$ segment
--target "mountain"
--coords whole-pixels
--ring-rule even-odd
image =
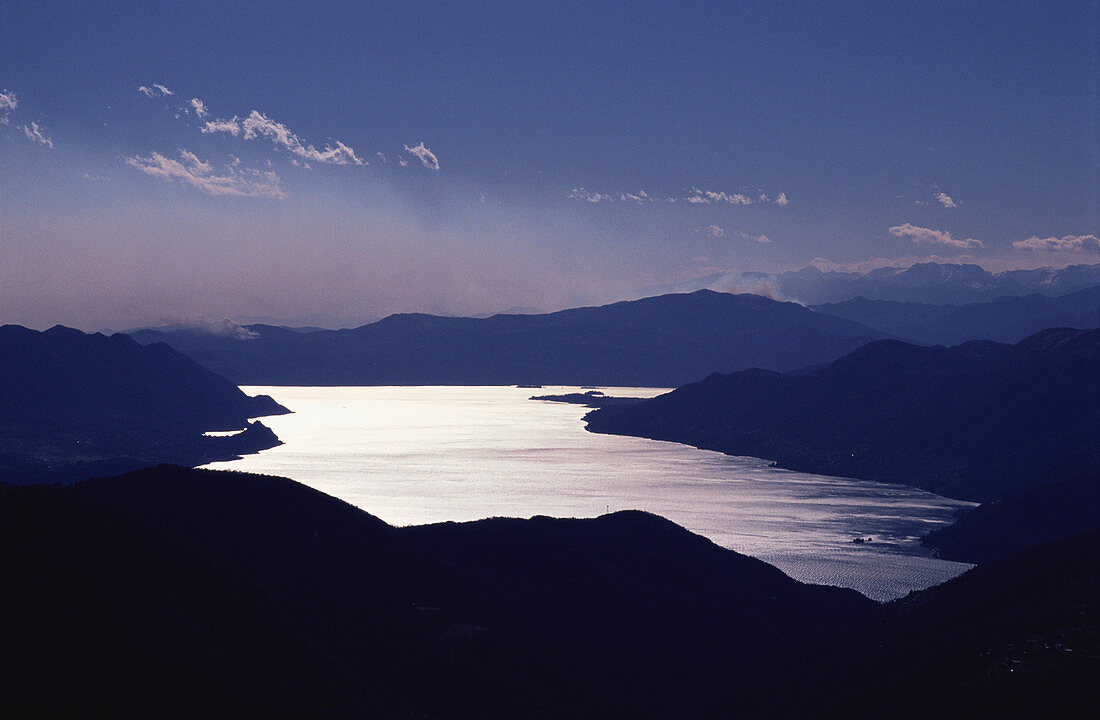
[[[1084,456],[1057,467],[1033,485],[1006,495],[971,511],[949,526],[935,530],[923,538],[923,544],[936,550],[938,557],[975,563],[986,563],[1035,545],[1075,534],[1100,528],[1100,458]]]
[[[810,304],[839,303],[858,297],[889,301],[934,304],[965,304],[990,301],[1005,296],[1020,296],[1037,293],[1053,297],[1069,294],[1100,284],[1100,265],[1075,265],[1060,269],[1014,270],[994,273],[974,264],[924,262],[905,267],[883,267],[863,273],[820,269],[814,266],[780,273],[738,272],[713,273],[684,283],[650,288],[641,294],[660,292],[689,292],[703,288],[734,292],[753,292]]]
[[[126,335],[90,335],[60,325],[42,333],[10,324],[0,328],[0,373],[5,378],[0,390],[0,467],[9,481],[40,478],[69,479],[166,461],[195,464],[279,444],[272,433],[259,422],[249,424],[250,418],[288,412],[267,396],[248,397],[235,385],[160,342],[144,347]],[[204,437],[204,431],[245,430],[239,435],[231,437]]]
[[[625,407],[599,409],[586,416],[589,430],[680,442],[726,453],[771,459],[786,467],[832,475],[910,484],[953,497],[989,501],[1032,484],[1059,465],[1080,458],[1096,457],[1100,440],[1100,330],[1052,329],[1035,334],[1014,346],[978,340],[953,347],[921,347],[893,340],[875,341],[826,366],[802,373],[784,374],[762,370],[713,375],[653,399]]]
[[[90,480],[65,487],[0,487],[0,616],[6,644],[0,690],[8,703],[29,699],[44,717],[68,713],[193,717],[218,707],[218,713],[292,717],[420,717],[451,718],[668,717],[672,707],[689,707],[696,690],[778,651],[824,640],[879,613],[878,605],[850,590],[803,585],[761,562],[733,553],[653,515],[629,511],[588,520],[498,520],[397,530],[362,511],[288,479],[160,466],[119,477]]]
[[[834,642],[777,661],[766,669],[760,682],[770,683],[771,703],[744,715],[748,717],[853,718],[959,718],[999,720],[1005,718],[1080,718],[1082,709],[1094,706],[1100,671],[1100,572],[1100,532],[1094,531],[1025,550],[973,569],[952,580],[888,604],[881,617]]]
[[[813,310],[859,322],[897,338],[917,343],[952,345],[976,339],[1015,343],[1040,330],[1052,327],[1100,328],[1100,284],[1070,294],[1054,298],[1035,293],[1017,297],[1004,297],[990,302],[961,305],[937,305],[925,303],[907,303],[859,297],[840,303],[813,306]]]
[[[633,510],[585,520],[504,519],[397,529],[336,499],[286,479],[162,466],[68,486],[0,486],[0,626],[5,644],[0,690],[8,706],[31,708],[37,716],[369,718],[619,718],[1068,717],[1095,698],[1100,604],[1100,533],[1086,534],[1012,555],[882,607],[849,590],[803,585],[758,561],[718,547],[660,518]]]
[[[199,330],[137,331],[133,337],[144,345],[161,340],[241,385],[477,385],[540,384],[633,386],[675,386],[715,372],[757,367],[790,370],[831,360],[883,334],[853,322],[757,296],[700,291],[539,315],[498,315],[483,319],[443,317],[418,314],[395,315],[352,330],[300,332],[269,326],[246,326],[240,332],[215,334]]]
[[[831,637],[839,628],[853,627],[877,615],[878,608],[854,591],[800,584],[764,562],[729,551],[662,518],[636,511],[626,511],[587,520],[537,517],[527,520],[496,518],[481,521],[402,528],[399,532],[426,552],[463,571],[494,594],[505,619],[564,649],[568,655],[628,688],[645,688],[653,697],[646,703],[662,717],[706,715],[706,707],[692,705],[703,689],[728,682],[728,677],[749,671],[776,651]]]

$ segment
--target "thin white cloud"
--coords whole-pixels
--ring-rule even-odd
[[[1092,234],[1086,235],[1068,235],[1060,237],[1050,237],[1042,238],[1035,236],[1012,243],[1013,248],[1032,251],[1065,252],[1100,251],[1100,238]]]
[[[139,86],[138,91],[142,93],[150,99],[173,95],[175,94],[163,85],[158,83],[153,83],[152,86]]]
[[[916,243],[931,244],[936,244],[959,248],[983,247],[981,242],[973,238],[959,239],[954,238],[949,232],[921,227],[906,223],[902,225],[890,227],[888,232],[897,237],[906,238]]]
[[[230,120],[218,119],[206,121],[201,131],[203,134],[209,134],[222,132],[230,134],[235,137],[240,135],[241,129],[238,119],[235,117]]]
[[[753,200],[747,196],[741,193],[728,193],[724,191],[705,191],[693,187],[686,199],[689,203],[698,204],[721,203],[726,203],[738,205],[746,205],[753,204]]]
[[[155,151],[146,157],[134,156],[126,159],[127,164],[148,175],[170,181],[178,181],[192,186],[210,195],[219,196],[285,198],[286,194],[277,175],[273,171],[239,170],[235,165],[227,166],[221,174],[215,172],[213,165],[200,159],[192,152],[180,148],[179,159],[166,157]]]
[[[11,91],[0,91],[0,124],[6,125],[10,123],[8,116],[11,111],[15,110],[18,105],[18,99],[15,92]]]
[[[781,206],[787,205],[789,201],[785,193],[779,193],[774,200],[760,190],[756,200],[743,193],[732,193],[724,191],[709,191],[693,187],[685,197],[655,197],[642,190],[636,192],[600,193],[590,192],[581,187],[576,187],[568,194],[571,198],[591,202],[615,201],[642,204],[649,202],[662,202],[675,203],[681,201],[696,205],[711,204],[750,205],[760,203],[769,203]]]
[[[404,146],[405,150],[412,155],[418,157],[423,165],[428,168],[434,170],[439,170],[440,166],[437,158],[435,154],[421,142],[418,146],[414,147]]]
[[[404,168],[408,166],[408,162],[407,160],[403,158],[399,158],[398,161],[399,166]]]
[[[610,195],[591,192],[582,187],[574,187],[567,196],[573,199],[581,200],[592,203],[597,203],[605,201],[612,201],[614,198]]]
[[[364,165],[369,164],[357,156],[353,148],[339,141],[320,150],[302,140],[285,125],[276,121],[257,111],[253,110],[247,118],[218,119],[207,121],[202,129],[202,133],[226,133],[249,140],[259,137],[265,137],[278,146],[307,161],[338,165]]]
[[[619,199],[624,202],[630,201],[638,204],[642,204],[646,202],[651,202],[652,200],[644,190],[640,190],[636,193],[620,193]]]
[[[201,119],[208,117],[208,110],[204,102],[198,98],[192,98],[189,103],[197,117]]]
[[[957,208],[958,205],[952,198],[942,191],[938,191],[933,198],[946,208]]]
[[[52,149],[54,146],[52,141],[49,137],[45,136],[40,127],[36,122],[32,122],[28,125],[19,126],[28,139],[39,144],[44,145]]]
[[[706,227],[705,230],[707,233],[716,238],[724,237],[725,233],[725,229],[720,226],[712,224]]]
[[[82,176],[85,180],[100,182],[98,181],[107,181],[110,179],[106,177],[98,175],[94,175],[87,172],[84,172]]]

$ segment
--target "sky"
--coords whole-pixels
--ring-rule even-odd
[[[666,3],[64,2],[6,0],[0,4],[0,321],[42,328],[61,323],[89,330],[229,317],[350,324],[402,311],[469,314],[524,308],[551,309],[629,297],[639,289],[725,270],[775,272],[802,267],[861,268],[926,260],[978,263],[992,270],[1100,262],[1100,2],[670,2]]]

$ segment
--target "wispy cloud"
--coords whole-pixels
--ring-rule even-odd
[[[18,105],[18,99],[14,91],[0,91],[0,124],[6,125],[10,123],[8,116],[11,111],[15,110]]]
[[[205,134],[220,133],[228,133],[235,137],[240,135],[241,129],[238,119],[236,117],[228,120],[220,119],[210,120],[205,122],[201,132]]]
[[[596,203],[615,200],[611,195],[591,192],[582,187],[575,187],[569,192],[568,197],[592,203]]]
[[[1068,235],[1060,237],[1050,237],[1042,238],[1035,236],[1012,243],[1013,247],[1019,249],[1033,251],[1064,252],[1100,251],[1100,238],[1092,234],[1086,235]]]
[[[421,141],[419,145],[415,147],[404,146],[405,150],[410,154],[419,158],[422,164],[426,167],[433,170],[439,170],[440,166],[436,155]]]
[[[944,208],[957,208],[958,205],[952,198],[942,191],[938,191],[934,196],[934,199],[940,203]]]
[[[785,207],[789,201],[787,195],[781,192],[773,199],[761,190],[754,199],[745,193],[703,190],[693,186],[684,197],[656,197],[641,189],[637,193],[628,192],[606,193],[590,192],[582,188],[574,188],[569,194],[570,198],[591,202],[613,201],[628,202],[639,204],[658,202],[676,203],[682,201],[695,205],[716,204],[748,205],[757,204],[773,204]]]
[[[203,161],[190,151],[179,149],[179,159],[166,157],[155,151],[146,157],[134,156],[126,159],[127,164],[148,175],[166,180],[183,182],[211,195],[220,196],[284,198],[286,194],[275,172],[246,169],[242,170],[236,165],[227,166],[218,173],[210,163]]]
[[[43,133],[39,125],[35,122],[32,122],[28,125],[19,126],[27,138],[37,143],[53,149],[54,146],[52,140]]]
[[[690,203],[695,204],[726,203],[737,205],[749,205],[754,203],[753,199],[742,193],[728,193],[724,191],[705,191],[693,187],[685,199]]]
[[[96,182],[105,181],[110,180],[106,176],[96,175],[91,174],[85,171],[82,175],[83,179]]]
[[[916,243],[936,244],[959,248],[971,248],[983,246],[981,242],[973,238],[959,239],[954,238],[948,231],[937,230],[916,226],[908,223],[902,225],[889,227],[889,233],[897,237],[906,238]]]
[[[189,103],[197,117],[201,119],[208,117],[208,110],[204,102],[198,98],[192,98]]]
[[[249,140],[264,136],[275,145],[284,148],[294,155],[305,160],[319,163],[339,165],[364,165],[368,163],[358,157],[353,148],[339,141],[320,150],[302,140],[286,126],[253,109],[247,118],[218,119],[207,121],[202,128],[202,133],[226,133]]]
[[[151,99],[161,97],[174,95],[174,93],[163,85],[158,83],[154,83],[150,86],[139,86],[138,91],[142,93],[147,97]]]
[[[716,238],[729,237],[735,237],[763,244],[770,244],[771,240],[766,234],[753,235],[748,233],[737,231],[728,231],[724,228],[718,225],[712,224],[697,230],[703,232]]]
[[[640,190],[636,193],[620,193],[619,199],[624,202],[630,201],[638,204],[642,204],[648,202],[652,202],[653,200],[644,190]]]

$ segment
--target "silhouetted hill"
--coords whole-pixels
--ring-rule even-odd
[[[931,532],[923,540],[924,544],[937,550],[939,557],[975,563],[989,562],[1034,545],[1094,529],[1100,528],[1100,458],[1080,457],[1075,461],[1061,465],[1049,472],[1035,484],[972,510],[951,525]]]
[[[0,624],[5,650],[0,666],[0,691],[8,708],[28,708],[35,716],[408,718],[927,717],[1065,717],[1094,699],[1100,659],[1100,532],[1018,553],[882,607],[848,590],[802,585],[761,562],[738,555],[650,514],[626,511],[589,520],[501,519],[397,529],[344,503],[286,479],[162,466],[122,476],[61,486],[0,487]]]
[[[0,374],[5,379],[0,388],[0,467],[8,481],[47,478],[53,480],[74,479],[98,472],[123,470],[170,460],[181,463],[200,463],[278,444],[273,434],[259,423],[249,425],[248,418],[288,412],[267,396],[248,397],[235,385],[160,342],[144,347],[125,335],[86,334],[60,325],[42,333],[11,325],[0,327]],[[202,432],[216,430],[242,430],[249,429],[237,437],[206,438]]]
[[[1080,457],[1095,457],[1100,445],[1100,330],[1053,329],[1038,333],[1013,346],[989,342],[971,342],[951,348],[915,346],[892,340],[874,342],[824,367],[796,375],[757,370],[713,376],[632,406],[596,410],[585,417],[590,430],[681,442],[729,454],[748,455],[774,460],[786,467],[834,475],[910,484],[955,497],[987,501],[1032,483],[1057,466]]]
[[[498,315],[483,319],[445,317],[417,314],[395,315],[357,329],[303,333],[266,326],[247,326],[248,335],[216,335],[195,330],[170,332],[140,331],[133,335],[141,344],[163,341],[239,384],[372,385],[494,385],[539,384],[645,386],[676,386],[717,371],[726,372],[755,366],[788,370],[829,361],[882,334],[853,322],[761,297],[703,291],[537,315]]]
[[[538,517],[527,520],[497,518],[467,523],[446,523],[399,530],[430,554],[462,570],[493,594],[506,618],[549,642],[553,642],[627,688],[645,688],[661,706],[658,717],[692,716],[707,709],[693,704],[700,692],[751,668],[777,651],[830,637],[837,628],[858,625],[877,613],[875,605],[854,591],[798,583],[767,563],[729,551],[664,519],[636,510],[585,520]]]
[[[772,692],[778,703],[754,714],[765,717],[848,718],[1075,718],[1095,705],[1100,674],[1100,533],[1092,532],[1026,550],[972,570],[948,582],[888,604],[883,617],[817,652],[804,652],[777,665],[769,676],[780,680]]]
[[[642,513],[621,513],[592,520],[500,520],[397,530],[351,506],[287,479],[159,466],[116,478],[96,479],[64,487],[0,487],[0,612],[6,655],[0,685],[7,704],[31,697],[46,716],[71,711],[153,717],[218,714],[309,716],[478,718],[667,717],[670,702],[747,663],[828,635],[878,612],[878,606],[852,591],[803,585],[762,563],[723,549],[659,518]]]
[[[1054,298],[1039,294],[1016,297],[1005,297],[989,302],[964,305],[940,305],[873,300],[860,297],[841,303],[815,306],[814,310],[856,321],[895,337],[916,343],[952,345],[975,339],[1015,343],[1040,330],[1052,327],[1100,328],[1100,284],[1068,295]]]

